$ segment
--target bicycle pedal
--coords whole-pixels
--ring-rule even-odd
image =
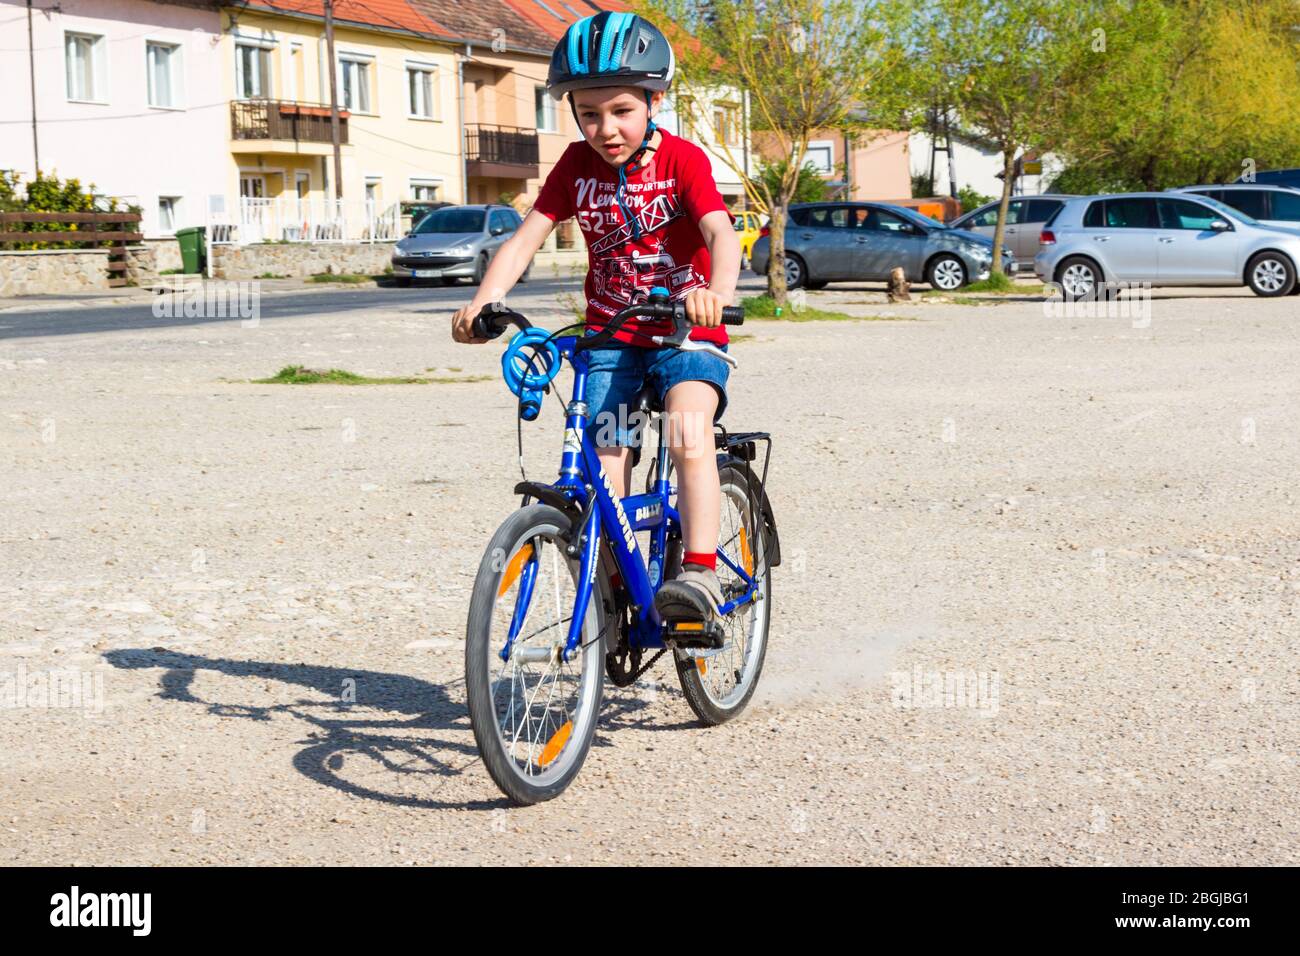
[[[682,619],[665,622],[663,638],[666,642],[670,642],[679,647],[694,647],[717,649],[723,647],[725,640],[725,631],[720,622]]]

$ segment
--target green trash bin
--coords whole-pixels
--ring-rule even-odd
[[[179,246],[183,265],[182,272],[186,274],[198,274],[203,272],[206,266],[205,227],[189,227],[176,230],[176,236]]]

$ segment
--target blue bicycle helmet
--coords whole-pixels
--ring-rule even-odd
[[[631,13],[604,11],[573,23],[555,47],[548,72],[547,89],[555,100],[568,94],[575,121],[580,122],[572,92],[581,89],[618,86],[642,88],[649,109],[653,92],[668,91],[675,72],[675,57],[667,38],[654,24]],[[620,183],[615,199],[635,238],[641,238],[641,225],[625,201],[627,173],[639,170],[642,166],[632,164],[644,151],[655,151],[649,144],[657,126],[651,118],[642,142],[620,169]]]

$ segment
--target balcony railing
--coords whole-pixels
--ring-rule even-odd
[[[467,160],[474,162],[519,165],[536,165],[539,161],[538,136],[535,130],[516,127],[480,124],[467,125]]]
[[[210,245],[243,245],[261,242],[376,242],[393,241],[402,237],[400,207],[396,202],[384,209],[376,200],[359,200],[315,199],[288,196],[276,198],[239,197],[230,212],[214,212],[210,208],[207,226],[207,240]]]
[[[287,140],[316,143],[332,143],[330,108],[326,105],[289,101],[267,100],[239,100],[231,102],[232,138],[238,140]],[[348,111],[340,109],[340,144],[348,144]]]

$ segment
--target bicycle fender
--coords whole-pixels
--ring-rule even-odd
[[[781,561],[780,544],[773,511],[764,487],[748,462],[734,455],[719,454],[717,458],[719,469],[730,463],[747,476],[751,498],[759,503],[765,534],[765,550],[767,554],[769,567],[778,566]]]

